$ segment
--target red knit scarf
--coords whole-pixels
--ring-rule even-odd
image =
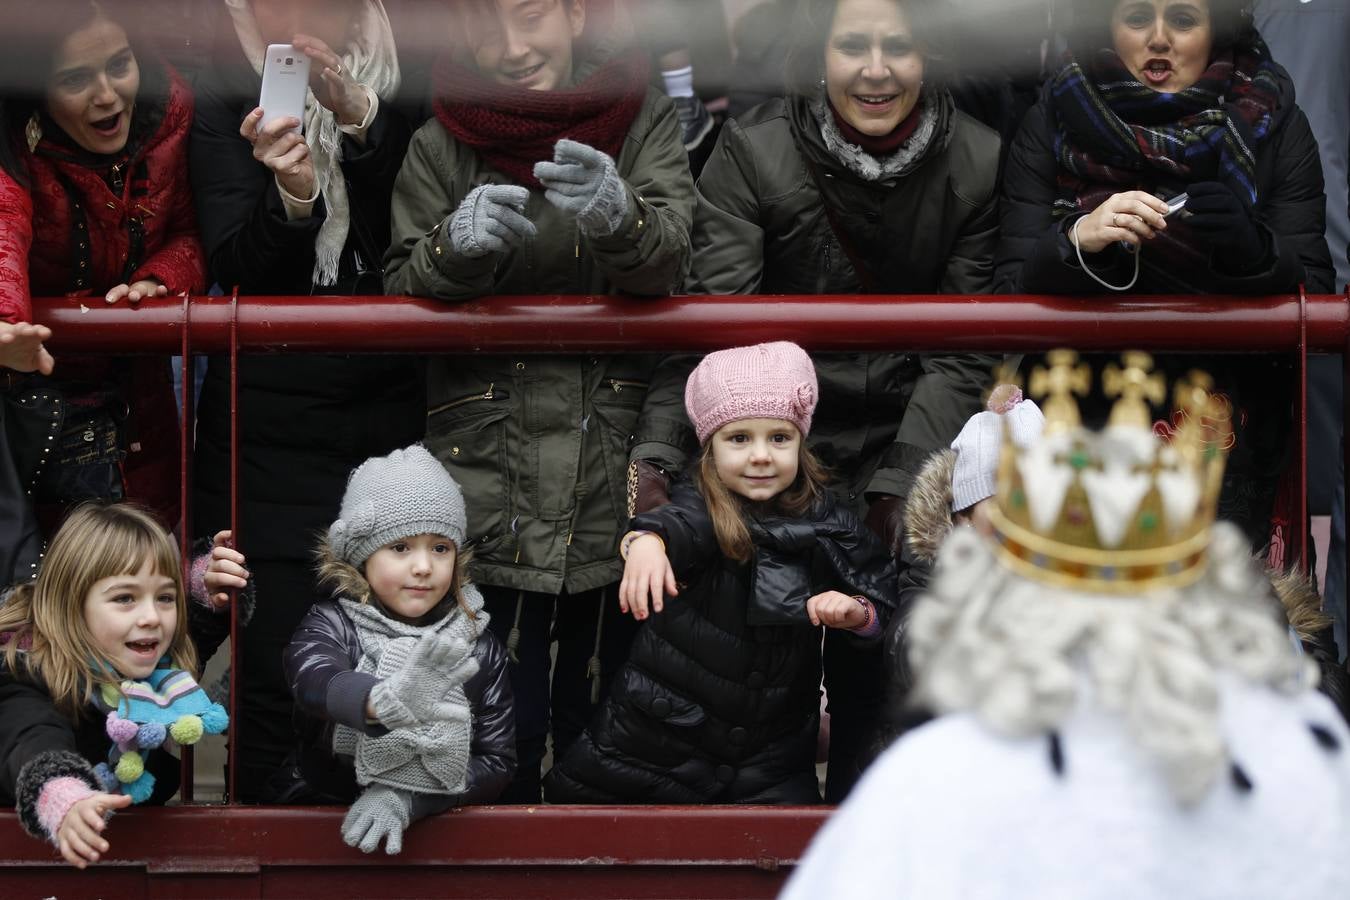
[[[827,103],[836,125],[842,135],[848,142],[856,145],[873,157],[887,156],[899,149],[917,128],[923,103],[921,98],[906,117],[888,134],[879,136],[871,136],[861,132],[843,118],[831,102],[827,98]]]
[[[436,95],[434,110],[437,118],[454,139],[474,149],[488,165],[528,188],[541,188],[532,171],[536,162],[552,160],[557,140],[565,138],[587,144],[616,158],[646,95],[650,65],[644,52],[632,51],[609,59],[583,82],[567,89],[539,91],[498,84],[444,57],[437,63],[433,77]]]

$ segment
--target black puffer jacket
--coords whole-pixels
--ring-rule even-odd
[[[295,701],[298,747],[277,778],[290,780],[277,788],[281,803],[352,803],[359,795],[352,758],[333,754],[333,732],[338,722],[375,737],[388,732],[382,725],[367,725],[365,714],[366,701],[377,680],[374,675],[356,672],[362,653],[357,627],[335,601],[323,601],[310,608],[286,650],[283,662]],[[513,702],[504,649],[493,634],[485,630],[478,638],[473,650],[480,670],[463,685],[472,710],[472,734],[465,792],[457,795],[414,794],[413,820],[458,806],[493,802],[513,776],[516,762]]]
[[[888,553],[852,514],[827,496],[810,516],[795,519],[767,518],[751,522],[756,556],[750,565],[728,560],[720,553],[704,500],[689,481],[682,481],[672,490],[672,503],[633,519],[631,528],[660,534],[682,589],[637,634],[629,661],[615,677],[610,696],[592,724],[545,780],[546,795],[551,802],[742,803],[806,803],[819,801],[814,764],[819,712],[821,632],[806,619],[805,599],[830,589],[868,596],[885,624],[895,605],[895,567]]]

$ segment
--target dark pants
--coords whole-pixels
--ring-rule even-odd
[[[238,799],[245,803],[276,802],[268,787],[268,781],[297,745],[292,723],[293,706],[291,693],[282,666],[282,653],[300,621],[316,601],[324,598],[316,587],[312,562],[306,561],[249,559],[249,568],[258,595],[253,616],[243,634],[239,656],[239,696],[238,722],[231,727],[231,739],[237,741],[236,759]]]
[[[573,595],[553,595],[480,585],[491,620],[488,628],[515,654],[509,668],[515,707],[517,766],[515,778],[498,799],[499,803],[538,804],[541,800],[542,764],[551,732],[555,759],[560,758],[588,724],[606,695],[611,677],[626,660],[638,623],[618,610],[617,585]],[[550,648],[555,640],[558,648],[550,679]],[[591,659],[599,656],[599,677],[592,678]],[[512,631],[518,628],[518,639],[512,642]]]
[[[825,802],[833,804],[842,803],[869,763],[874,752],[886,681],[881,642],[867,647],[859,647],[851,635],[827,628],[824,643],[824,678],[830,722],[830,737]]]

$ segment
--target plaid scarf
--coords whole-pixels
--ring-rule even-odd
[[[1152,191],[1157,181],[1186,182],[1221,180],[1251,204],[1256,204],[1255,148],[1270,132],[1279,101],[1277,70],[1264,43],[1256,36],[1249,43],[1217,56],[1195,84],[1177,93],[1157,93],[1134,78],[1113,50],[1100,50],[1087,73],[1072,57],[1053,79],[1050,92],[1058,124],[1053,147],[1059,164],[1061,197],[1056,203],[1056,216],[1093,209],[1110,194],[1133,189]]]

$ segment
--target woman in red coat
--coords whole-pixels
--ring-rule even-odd
[[[2,132],[0,136],[0,318],[8,327],[2,330],[32,343],[35,337],[17,324],[32,321],[31,297],[69,294],[91,297],[86,303],[138,303],[142,298],[202,290],[206,274],[188,185],[186,153],[193,111],[192,95],[183,81],[169,67],[134,48],[140,30],[108,0],[46,0],[37,8],[5,13],[6,44]],[[156,508],[171,524],[177,517],[177,427],[169,369],[164,358],[62,357],[55,380],[10,374],[0,384],[4,390],[28,390],[50,382],[65,396],[66,420],[34,493],[38,505],[56,512],[80,500],[133,497]]]

